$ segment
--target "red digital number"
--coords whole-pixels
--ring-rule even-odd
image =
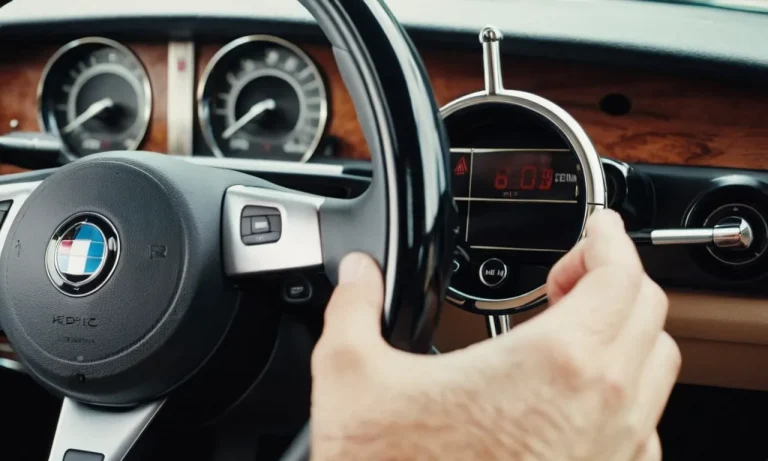
[[[553,169],[549,168],[542,170],[542,174],[538,189],[546,191],[550,190],[553,182]]]
[[[495,179],[494,184],[495,189],[500,190],[504,190],[508,189],[509,175],[509,170],[505,168],[500,168],[497,172]]]
[[[531,190],[535,189],[537,180],[537,169],[535,165],[527,165],[522,168],[521,172],[520,187],[521,190]]]

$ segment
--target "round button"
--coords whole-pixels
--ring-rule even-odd
[[[501,260],[494,258],[487,260],[481,265],[479,275],[482,282],[487,286],[492,288],[501,285],[506,280],[508,273],[507,266]]]

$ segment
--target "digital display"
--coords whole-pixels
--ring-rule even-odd
[[[583,173],[577,156],[567,149],[456,149],[452,151],[453,173],[453,191],[461,216],[461,237],[468,249],[490,249],[528,252],[526,258],[536,255],[535,260],[550,260],[539,257],[549,253],[557,257],[571,248],[579,238],[585,209]]]
[[[457,300],[500,301],[495,307],[515,309],[519,306],[529,307],[529,303],[542,293],[550,270],[580,239],[588,209],[586,167],[575,151],[576,146],[552,120],[535,110],[507,101],[494,101],[471,105],[446,116],[444,120],[452,147],[450,151],[451,187],[459,217],[458,248],[451,285],[452,294]],[[489,306],[474,304],[475,308],[484,309]],[[470,301],[464,306],[474,306]]]
[[[470,184],[472,198],[487,199],[577,200],[579,193],[579,180],[581,170],[577,157],[568,150],[490,150],[476,149],[468,152],[464,151],[452,152],[454,171],[454,197],[470,197]]]

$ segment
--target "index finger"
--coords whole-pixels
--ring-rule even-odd
[[[587,224],[587,236],[580,242],[553,267],[548,277],[547,288],[550,305],[556,304],[575,287],[578,282],[589,272],[601,266],[608,266],[612,264],[627,264],[636,268],[642,267],[639,258],[633,243],[626,233],[623,222],[618,214],[611,210],[599,210],[590,217]]]
[[[635,245],[627,233],[622,219],[614,210],[599,210],[593,214],[587,223],[586,230],[586,237],[591,243],[587,248],[583,258],[588,272],[603,266],[619,265],[628,266],[634,269],[641,269],[642,265]]]

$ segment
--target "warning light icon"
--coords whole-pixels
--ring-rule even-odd
[[[465,157],[461,157],[456,166],[454,170],[454,175],[457,176],[463,176],[467,174],[468,173],[468,169]]]

